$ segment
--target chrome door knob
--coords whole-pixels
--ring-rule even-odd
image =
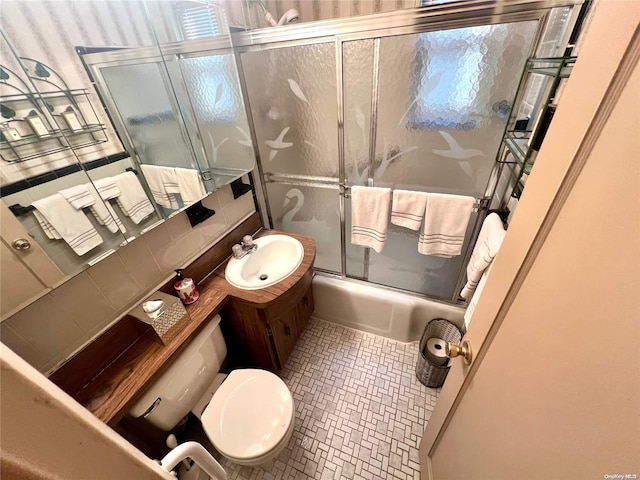
[[[446,356],[450,358],[454,358],[458,356],[463,356],[464,360],[467,365],[471,363],[473,357],[471,345],[469,341],[465,340],[462,345],[458,345],[453,343],[448,342],[445,346],[445,352]]]
[[[30,249],[31,245],[29,241],[27,239],[21,238],[13,241],[11,245],[16,250],[26,250]]]

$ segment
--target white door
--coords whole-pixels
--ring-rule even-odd
[[[580,55],[502,248],[471,321],[467,335],[477,355],[470,367],[456,360],[423,437],[420,453],[423,479],[529,479],[638,478],[640,474],[640,380],[640,246],[640,69],[639,3],[608,1],[598,3]]]
[[[173,476],[130,444],[4,345],[0,343],[0,374],[2,381],[0,392],[0,415],[2,419],[2,435],[0,439],[0,467],[2,479],[46,480],[58,479],[75,480],[176,480]]]

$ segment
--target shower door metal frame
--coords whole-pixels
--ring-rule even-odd
[[[261,205],[270,206],[265,183],[280,183],[338,190],[340,212],[341,272],[318,270],[323,273],[354,281],[362,281],[347,276],[346,253],[345,200],[349,187],[346,183],[344,140],[344,89],[343,46],[345,42],[374,39],[374,54],[371,119],[369,145],[369,166],[374,162],[379,88],[379,57],[380,39],[387,37],[485,25],[531,21],[538,21],[537,29],[531,44],[530,57],[538,46],[545,27],[548,14],[553,8],[572,7],[573,22],[577,16],[577,9],[573,8],[582,4],[584,0],[513,0],[506,2],[491,0],[471,0],[395,11],[388,13],[313,22],[279,28],[268,28],[231,34],[239,68],[241,88],[248,103],[247,87],[242,66],[241,54],[247,52],[335,42],[337,120],[338,130],[338,177],[318,177],[306,175],[278,174],[264,173],[259,158],[259,150],[252,118],[249,114],[251,135],[256,147],[257,167],[261,177],[261,186],[256,191]],[[495,160],[488,180],[483,197],[478,199],[478,213],[472,229],[471,238],[477,238],[485,212],[493,200],[502,170],[502,164]],[[452,304],[458,304],[458,294],[465,279],[465,267],[471,255],[473,242],[469,241],[452,297],[448,300],[395,287],[380,285],[381,287]],[[364,280],[368,280],[369,249],[365,249],[364,268]],[[266,228],[273,228],[270,208],[262,220],[267,220]],[[372,168],[369,168],[368,186],[373,186]],[[499,148],[497,160],[502,152]]]

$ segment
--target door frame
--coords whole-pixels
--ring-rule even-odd
[[[640,57],[640,12],[631,13],[623,0],[600,1],[594,6],[586,33],[583,37],[579,56],[536,162],[537,166],[530,177],[499,254],[494,261],[492,271],[470,320],[470,326],[464,338],[471,342],[475,357],[469,367],[461,361],[454,361],[434,411],[428,423],[420,444],[422,479],[433,479],[431,457],[465,394],[472,386],[472,382],[522,285],[590,154],[612,111],[622,90]]]

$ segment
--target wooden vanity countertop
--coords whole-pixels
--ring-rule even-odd
[[[284,234],[297,239],[304,245],[304,256],[301,264],[289,277],[278,283],[260,290],[241,290],[230,285],[224,278],[225,261],[207,278],[199,283],[200,298],[196,303],[186,306],[191,322],[167,345],[160,345],[149,336],[143,335],[136,340],[119,356],[78,392],[73,397],[98,418],[108,424],[115,425],[128,411],[140,395],[147,384],[159,376],[169,364],[169,360],[180,352],[207,321],[220,312],[230,297],[235,297],[260,308],[267,306],[295,285],[313,266],[316,252],[315,241],[310,237],[273,230],[261,230],[257,237],[274,234]]]

